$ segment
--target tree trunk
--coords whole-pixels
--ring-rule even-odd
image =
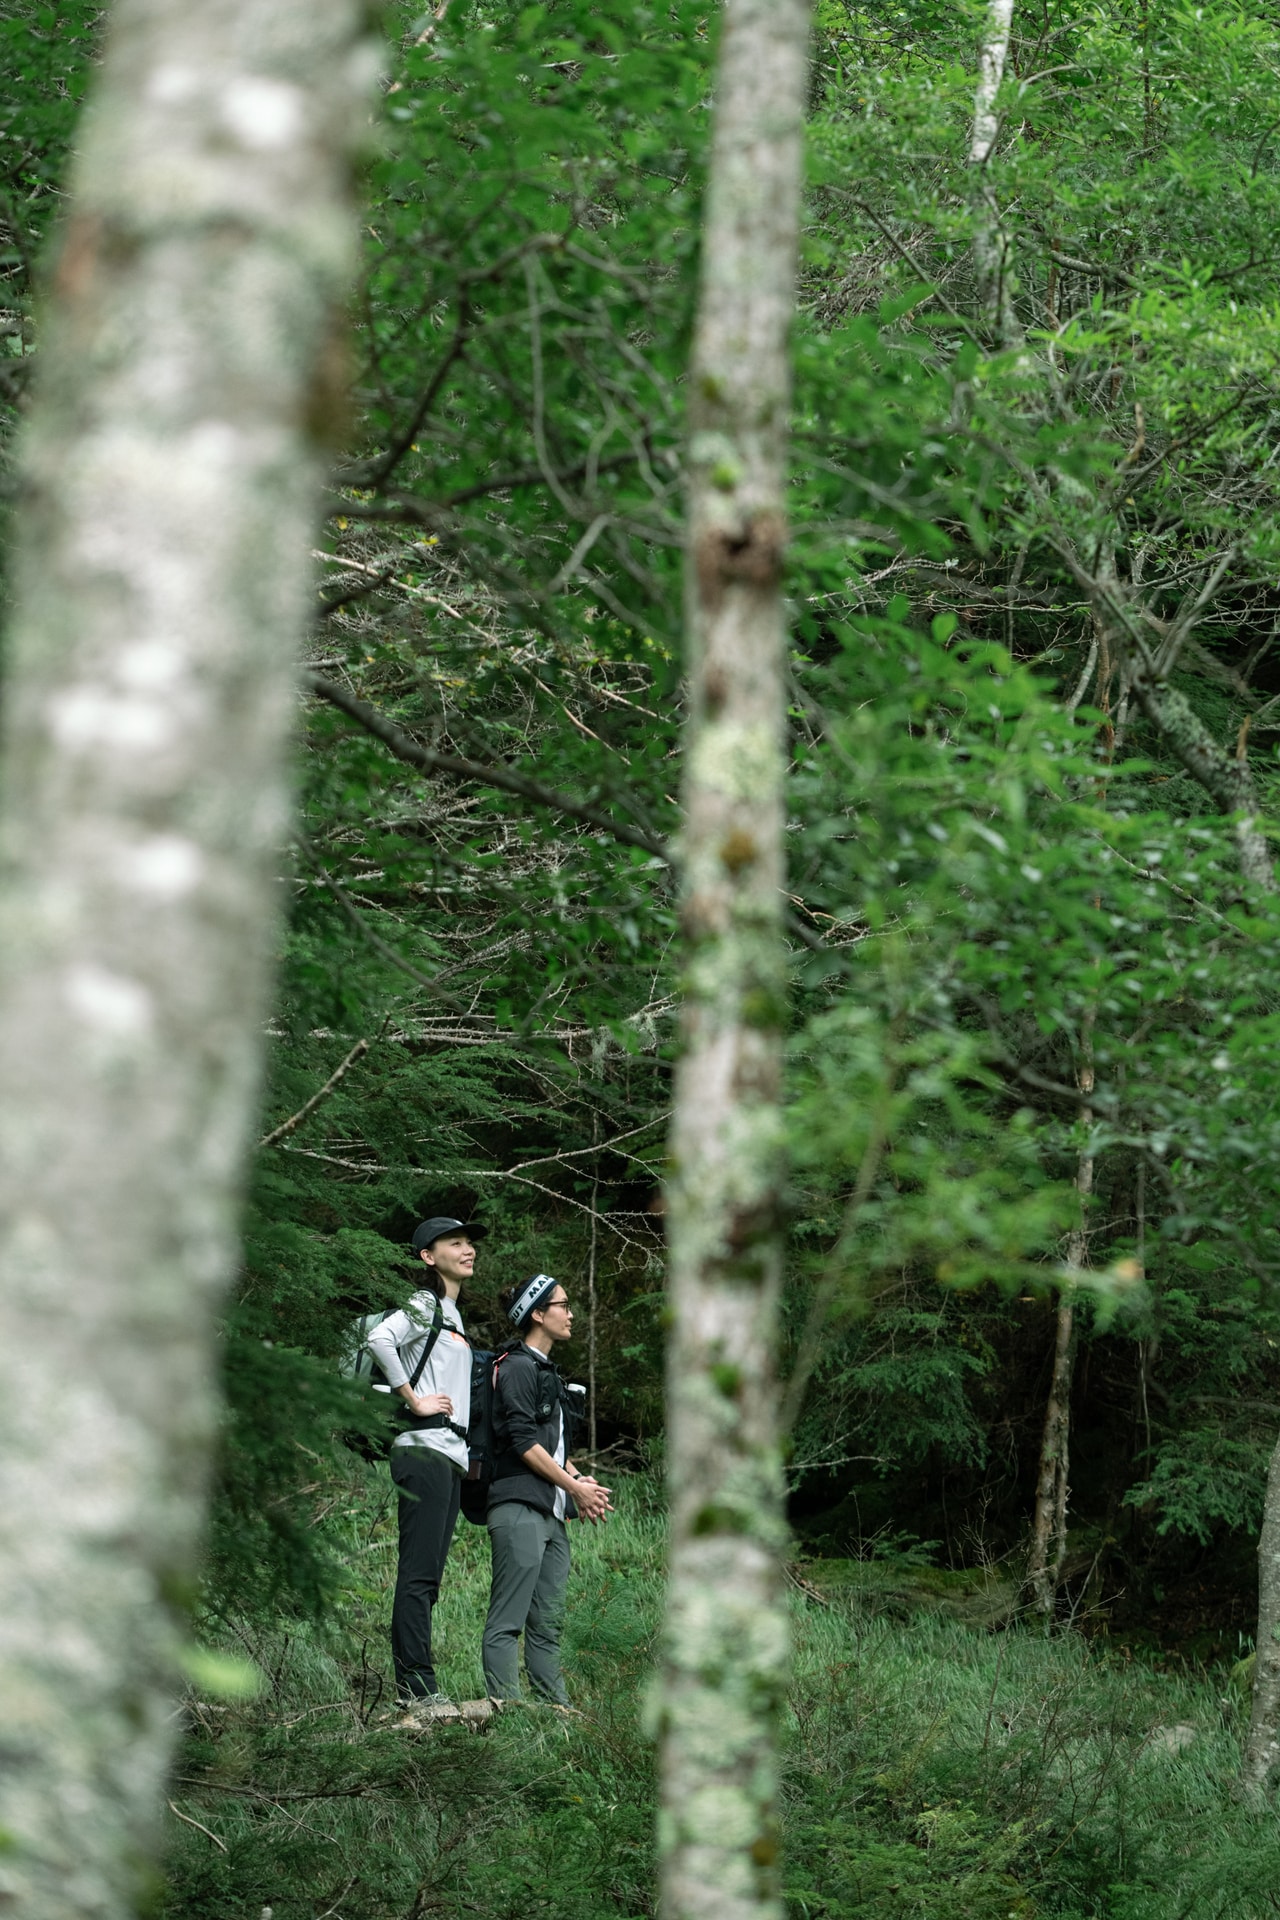
[[[977,180],[974,199],[975,219],[973,250],[979,309],[987,327],[1000,346],[1019,345],[1022,336],[1013,309],[1009,248],[995,195],[987,171],[1000,129],[995,104],[1003,76],[1011,32],[1013,0],[990,0],[979,56],[979,72],[969,159]]]
[[[1179,691],[1141,674],[1133,678],[1133,692],[1144,712],[1181,763],[1222,811],[1236,815],[1235,830],[1242,874],[1246,881],[1265,893],[1273,890],[1274,876],[1269,844],[1256,824],[1257,798],[1245,748],[1247,736],[1244,729],[1234,757],[1222,748]]]
[[[691,381],[690,534],[687,598],[690,698],[685,781],[682,1056],[677,1070],[668,1217],[673,1328],[669,1356],[669,1447],[672,1538],[660,1724],[662,1893],[666,1920],[754,1920],[780,1915],[775,1740],[789,1657],[781,1572],[786,1536],[774,1373],[780,1264],[780,1081],[787,959],[782,930],[785,628],[782,595],[785,459],[807,61],[807,0],[733,0],[724,17],[697,332]]]
[[[120,1],[82,132],[37,392],[22,451],[0,809],[0,1344],[7,1363],[0,1418],[0,1895],[13,1915],[123,1920],[154,1900],[161,1790],[173,1739],[172,1693],[195,1583],[215,1401],[213,1318],[235,1262],[238,1189],[255,1110],[276,912],[275,856],[288,828],[287,762],[297,644],[310,619],[310,559],[328,426],[341,410],[341,312],[357,242],[349,191],[352,151],[369,111],[376,63],[359,0]]]
[[[590,1207],[591,1217],[587,1282],[588,1296],[588,1375],[587,1389],[588,1421],[588,1453],[594,1473],[598,1454],[597,1390],[598,1328],[597,1276],[599,1173],[599,1157],[597,1152],[594,1160]],[[593,1146],[599,1142],[599,1117],[597,1112],[593,1117]]]
[[[1056,1315],[1054,1357],[1042,1442],[1027,1580],[1035,1606],[1048,1628],[1052,1621],[1055,1598],[1066,1554],[1069,1481],[1070,1403],[1077,1343],[1072,1292],[1063,1293]],[[1087,1147],[1079,1154],[1075,1184],[1081,1213],[1068,1241],[1068,1266],[1074,1271],[1088,1263],[1087,1205],[1093,1190],[1095,1159]],[[1082,1058],[1077,1082],[1083,1094],[1092,1093],[1095,1082],[1093,1037],[1096,1009],[1088,1008],[1082,1020]],[[1082,1106],[1080,1118],[1086,1128],[1093,1124],[1093,1110]]]
[[[1055,1597],[1065,1555],[1069,1460],[1070,1402],[1076,1350],[1074,1310],[1070,1297],[1063,1297],[1056,1314],[1054,1358],[1041,1447],[1031,1551],[1027,1574],[1034,1605],[1047,1627],[1052,1621]]]
[[[1241,1780],[1245,1788],[1259,1794],[1265,1792],[1280,1774],[1280,1446],[1278,1442],[1270,1462],[1259,1551],[1259,1608],[1251,1721],[1242,1757]]]

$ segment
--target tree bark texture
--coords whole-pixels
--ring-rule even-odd
[[[295,701],[295,652],[308,620],[314,524],[330,429],[342,406],[342,313],[357,246],[350,169],[371,111],[377,57],[359,0],[119,0],[84,125],[53,285],[40,382],[23,443],[0,799],[0,1341],[0,1901],[15,1920],[122,1920],[151,1902],[177,1661],[194,1587],[215,1406],[213,1318],[235,1261],[237,1194],[257,1101],[261,1037],[276,930],[276,856],[288,829],[287,744]]]
[[[1018,345],[1020,334],[1013,308],[1009,248],[996,197],[987,172],[1000,130],[995,105],[1003,77],[1011,33],[1013,0],[989,0],[979,59],[979,72],[969,159],[976,176],[973,254],[980,314],[999,345]]]
[[[1280,1446],[1278,1442],[1270,1462],[1259,1551],[1259,1610],[1251,1720],[1242,1758],[1241,1780],[1244,1787],[1260,1794],[1272,1786],[1280,1775]]]
[[[668,1215],[670,1235],[669,1460],[672,1538],[660,1719],[662,1900],[666,1920],[748,1920],[780,1915],[775,1740],[789,1663],[781,1568],[786,1542],[774,1372],[780,1261],[780,1077],[787,980],[782,911],[785,742],[784,489],[808,38],[807,0],[734,0],[724,14],[697,329],[692,370],[687,608],[690,707],[685,780],[682,1056],[677,1070]]]
[[[1054,1357],[1041,1447],[1031,1548],[1027,1576],[1035,1608],[1047,1625],[1052,1619],[1056,1591],[1065,1554],[1069,1464],[1070,1402],[1076,1346],[1073,1304],[1064,1297],[1056,1313]]]
[[[1068,1292],[1063,1295],[1056,1314],[1054,1354],[1040,1456],[1031,1548],[1026,1576],[1034,1606],[1048,1627],[1052,1620],[1056,1595],[1066,1554],[1070,1447],[1070,1407],[1077,1343],[1072,1295]],[[1080,1206],[1079,1218],[1068,1239],[1067,1259],[1072,1272],[1084,1266],[1088,1259],[1087,1208],[1094,1186],[1095,1158],[1086,1146],[1078,1156],[1075,1184]],[[1089,1007],[1082,1020],[1082,1059],[1077,1081],[1082,1094],[1091,1094],[1095,1084],[1093,1038],[1096,1010]],[[1094,1111],[1086,1106],[1081,1108],[1081,1125],[1092,1127]]]
[[[1133,678],[1133,692],[1146,715],[1187,770],[1223,812],[1236,815],[1235,830],[1242,874],[1245,880],[1262,891],[1271,891],[1275,882],[1269,844],[1256,823],[1258,804],[1252,774],[1243,746],[1234,757],[1225,751],[1179,691],[1140,673]]]

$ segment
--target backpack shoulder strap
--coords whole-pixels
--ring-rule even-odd
[[[497,1349],[492,1358],[491,1380],[496,1385],[498,1370],[502,1363],[510,1359],[513,1353],[519,1352],[519,1346],[512,1344],[507,1344]]]
[[[421,1376],[444,1327],[443,1309],[437,1296],[434,1303],[435,1311],[433,1323],[408,1383],[412,1391],[416,1391]]]

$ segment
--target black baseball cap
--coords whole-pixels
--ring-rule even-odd
[[[478,1241],[484,1238],[487,1230],[482,1226],[464,1222],[452,1217],[433,1217],[422,1221],[415,1229],[410,1243],[416,1254],[428,1248],[439,1238],[447,1234],[463,1233],[473,1240]]]

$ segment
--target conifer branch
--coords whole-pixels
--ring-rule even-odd
[[[294,1132],[334,1091],[348,1072],[369,1050],[371,1042],[363,1037],[353,1047],[324,1084],[292,1115],[269,1132],[258,1142],[259,1148],[274,1146]]]
[[[398,759],[424,773],[450,775],[455,778],[473,780],[519,797],[534,805],[577,819],[623,844],[643,849],[669,867],[673,864],[670,850],[663,842],[640,829],[616,820],[605,811],[504,766],[480,762],[424,747],[368,703],[316,673],[308,671],[303,674],[304,685],[317,697],[326,700],[385,746]]]

